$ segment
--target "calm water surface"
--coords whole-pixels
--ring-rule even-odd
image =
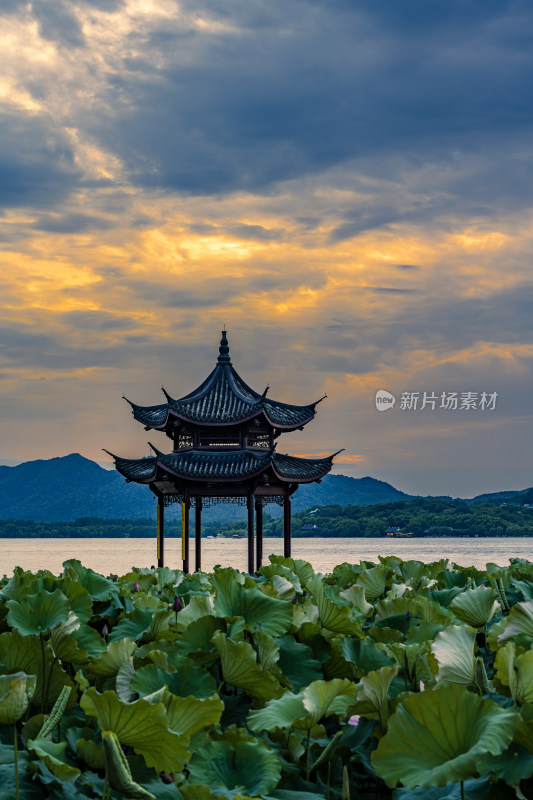
[[[336,539],[326,538],[294,539],[292,545],[293,557],[308,560],[316,570],[324,573],[331,572],[336,565],[345,562],[356,563],[362,560],[377,561],[378,555],[396,555],[406,560],[413,559],[429,562],[445,557],[460,565],[484,568],[488,561],[507,566],[510,558],[518,557],[533,560],[533,538],[451,538],[399,540],[348,538]],[[34,571],[45,568],[55,573],[61,572],[63,560],[77,557],[84,565],[104,574],[116,573],[123,574],[133,567],[149,567],[156,563],[156,539],[126,539],[104,538],[100,539],[0,539],[0,574],[11,574],[16,565]],[[247,570],[247,539],[202,539],[202,568],[210,571],[216,564]],[[165,542],[165,564],[178,569],[181,565],[181,538],[167,538]],[[283,554],[283,541],[279,538],[265,538],[263,550],[266,564],[270,553]],[[190,562],[194,565],[194,541],[190,542]]]

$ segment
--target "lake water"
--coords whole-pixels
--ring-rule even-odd
[[[507,566],[510,558],[518,557],[533,560],[533,538],[437,538],[402,540],[397,539],[329,538],[297,538],[292,541],[292,555],[310,562],[317,571],[326,573],[342,562],[356,563],[362,560],[377,561],[378,555],[396,555],[406,560],[415,559],[428,563],[445,557],[460,565],[484,568],[488,561]],[[0,545],[0,574],[11,574],[16,565],[32,571],[46,568],[56,574],[62,570],[62,561],[76,557],[86,566],[106,575],[113,573],[124,574],[133,567],[149,567],[156,563],[156,539],[140,538],[62,539],[2,539]],[[209,571],[217,564],[247,570],[247,539],[202,539],[202,568]],[[181,568],[181,538],[166,538],[165,543],[165,564],[174,568]],[[265,538],[263,548],[265,564],[270,553],[283,554],[283,542],[282,538]],[[194,566],[194,540],[190,542],[190,563]]]

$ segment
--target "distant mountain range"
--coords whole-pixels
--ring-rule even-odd
[[[14,466],[0,466],[0,519],[22,519],[46,522],[71,521],[82,517],[119,518],[126,519],[155,518],[157,501],[147,487],[133,483],[129,484],[117,472],[107,470],[79,454],[75,453],[64,457],[32,461]],[[327,475],[320,483],[301,485],[293,499],[293,510],[297,511],[325,505],[372,505],[416,498],[396,489],[388,483],[370,477],[356,478],[339,475]],[[242,507],[224,504],[205,511],[206,520],[240,519],[246,513]],[[491,495],[481,495],[466,502],[498,500],[513,497],[526,491],[502,492]],[[275,517],[282,511],[278,506],[270,505],[267,510]],[[169,509],[170,516],[179,515],[179,506]]]

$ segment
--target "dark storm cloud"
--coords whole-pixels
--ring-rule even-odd
[[[78,20],[72,8],[72,4],[66,0],[54,0],[50,2],[46,0],[33,0],[32,5],[33,14],[39,25],[39,29],[43,38],[73,47],[78,47],[84,44],[84,37]]]
[[[201,33],[189,36],[180,62],[171,55],[177,41],[155,34],[157,46],[165,51],[168,63],[153,80],[121,75],[114,84],[117,96],[128,96],[129,106],[110,124],[93,128],[108,146],[117,148],[138,183],[196,194],[223,193],[240,189],[265,192],[281,180],[316,173],[351,160],[364,174],[381,175],[383,161],[392,157],[397,180],[408,164],[421,167],[430,161],[446,161],[458,152],[477,158],[486,175],[485,186],[457,181],[456,191],[483,203],[479,212],[488,214],[492,207],[486,184],[514,193],[513,185],[518,178],[519,205],[531,200],[527,174],[521,175],[531,152],[512,155],[513,143],[519,144],[531,129],[530,87],[533,82],[533,51],[528,30],[533,31],[533,10],[521,3],[401,3],[401,14],[395,0],[386,3],[328,4],[275,2],[254,7],[253,13],[241,3],[228,3],[220,18],[239,29],[232,33]],[[381,226],[394,212],[361,218],[361,228]],[[189,11],[201,7],[188,3]]]
[[[105,230],[116,226],[116,221],[112,219],[100,216],[81,214],[68,213],[54,217],[47,215],[40,216],[34,223],[34,227],[39,230],[55,233],[79,233],[92,230]]]
[[[65,199],[81,178],[75,165],[72,151],[62,136],[47,118],[3,112],[0,116],[0,206],[6,207],[29,206],[47,206]]]

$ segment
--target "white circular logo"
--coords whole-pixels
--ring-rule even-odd
[[[394,395],[383,389],[381,389],[376,392],[375,403],[377,411],[384,411],[392,409],[395,405],[396,399]]]

